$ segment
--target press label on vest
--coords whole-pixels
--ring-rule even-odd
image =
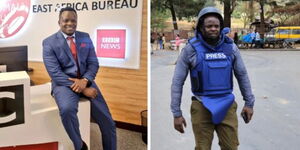
[[[215,60],[226,59],[227,57],[223,52],[219,52],[217,53],[205,53],[205,60]]]

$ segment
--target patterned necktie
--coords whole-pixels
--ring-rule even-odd
[[[80,70],[78,62],[77,55],[76,45],[74,41],[73,42],[74,37],[73,36],[69,36],[68,38],[67,36],[67,40],[71,41],[70,42],[70,46],[71,52],[73,56],[73,57],[75,60],[77,67],[78,71],[77,72],[77,77],[80,78]]]
[[[67,40],[71,41],[70,42],[70,46],[71,52],[73,56],[73,57],[77,63],[77,54],[76,45],[73,40],[75,38],[73,36],[69,36],[68,38],[67,36]]]

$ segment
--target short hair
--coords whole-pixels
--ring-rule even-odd
[[[59,18],[60,18],[62,13],[65,11],[71,11],[75,12],[75,13],[77,17],[77,13],[75,9],[71,7],[64,7],[66,8],[62,8],[59,13]]]

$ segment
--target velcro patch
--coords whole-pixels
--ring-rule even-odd
[[[205,60],[214,60],[227,59],[227,56],[222,52],[218,52],[216,53],[205,53]]]

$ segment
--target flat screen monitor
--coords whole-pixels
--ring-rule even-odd
[[[0,47],[0,66],[3,65],[7,66],[6,67],[6,72],[19,71],[27,71],[28,69],[28,55],[27,46],[16,46],[12,47]]]

